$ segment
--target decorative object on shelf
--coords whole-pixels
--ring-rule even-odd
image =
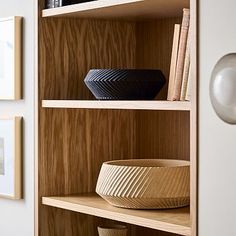
[[[122,225],[111,225],[113,226],[109,226],[103,227],[104,226],[99,226],[98,229],[99,236],[127,236],[128,232],[128,230],[126,226]]]
[[[155,98],[164,85],[166,80],[163,74],[160,70],[146,70],[124,69],[91,69],[87,75],[84,81],[87,86],[96,98],[100,100],[151,100]]]
[[[46,0],[46,8],[54,8],[70,5],[75,4],[88,2],[92,1],[96,1],[94,0]]]
[[[224,121],[231,124],[236,124],[236,67],[236,53],[231,53],[221,58],[217,63],[212,73],[210,85],[210,96],[213,107],[218,116]]]
[[[5,100],[17,100],[22,98],[21,89],[21,47],[22,47],[21,43],[21,39],[22,17],[13,16],[13,17],[0,19],[0,99]]]
[[[105,162],[102,166],[97,183],[96,192],[109,203],[114,206],[126,208],[141,209],[159,209],[183,207],[189,205],[190,201],[190,164],[188,161],[157,159],[134,159],[132,160],[121,160]]]
[[[22,188],[21,183],[22,179],[21,172],[21,162],[22,162],[21,158],[22,153],[21,148],[21,124],[22,118],[18,117],[6,119],[0,119],[0,197],[3,197],[13,199],[22,199]]]

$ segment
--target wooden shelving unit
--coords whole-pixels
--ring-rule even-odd
[[[95,101],[87,100],[83,101],[73,100],[43,100],[42,103],[42,107],[47,108],[57,108],[78,109],[114,109],[135,110],[150,110],[183,111],[190,111],[191,109],[191,103],[189,102],[180,102],[158,101]]]
[[[170,210],[155,210],[151,211],[145,210],[132,210],[113,207],[107,203],[101,198],[94,194],[89,194],[87,195],[76,196],[58,197],[44,197],[42,201],[44,205],[55,207],[81,213],[95,216],[114,220],[137,225],[158,230],[170,232],[181,235],[190,235],[190,219],[189,208],[182,208]]]
[[[38,153],[36,184],[36,201],[39,205],[36,209],[36,235],[43,236],[97,236],[97,225],[117,221],[125,223],[129,228],[130,236],[152,236],[197,235],[197,49],[197,0],[100,0],[52,9],[44,9],[46,0],[38,0],[38,82],[36,86],[38,93],[38,138],[36,142]],[[123,209],[112,207],[95,194],[86,194],[95,192],[96,182],[102,163],[110,159],[160,158],[189,160],[191,164],[191,203],[190,208],[148,211]],[[155,101],[96,101],[84,84],[84,78],[90,68],[134,68],[161,69],[168,81],[173,37],[174,24],[181,22],[182,11],[183,7],[190,7],[192,27],[191,52],[192,74],[195,79],[192,82],[191,102],[172,102],[166,101],[168,84],[162,89]]]

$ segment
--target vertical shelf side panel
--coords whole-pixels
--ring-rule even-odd
[[[191,150],[191,185],[190,189],[192,198],[190,208],[191,232],[192,236],[198,236],[198,172],[198,115],[198,59],[198,0],[190,0],[190,13],[191,17],[190,20],[191,24],[190,26],[192,30],[191,41],[191,56],[190,54],[191,60],[191,76],[193,80],[191,87],[191,100],[192,106],[191,113],[191,121],[190,125],[191,135],[191,144],[190,142]]]

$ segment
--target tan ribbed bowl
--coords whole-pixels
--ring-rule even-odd
[[[128,230],[126,226],[120,225],[115,225],[111,226],[103,227],[105,226],[99,226],[98,229],[99,236],[127,236],[128,232]]]
[[[105,162],[102,166],[97,182],[96,191],[99,195],[113,206],[136,209],[154,209],[175,208],[189,205],[190,201],[190,165],[189,161],[156,159],[135,159],[131,160],[121,160]]]

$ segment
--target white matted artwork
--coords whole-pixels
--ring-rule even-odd
[[[22,199],[22,176],[21,169],[22,163],[21,165],[22,160],[21,141],[21,125],[22,117],[15,117],[13,118],[0,118],[0,197],[12,199]]]
[[[15,16],[8,18],[0,18],[0,100],[18,100],[22,98],[21,89],[21,77],[22,73],[21,69],[22,67],[21,63],[22,41],[22,17]]]

